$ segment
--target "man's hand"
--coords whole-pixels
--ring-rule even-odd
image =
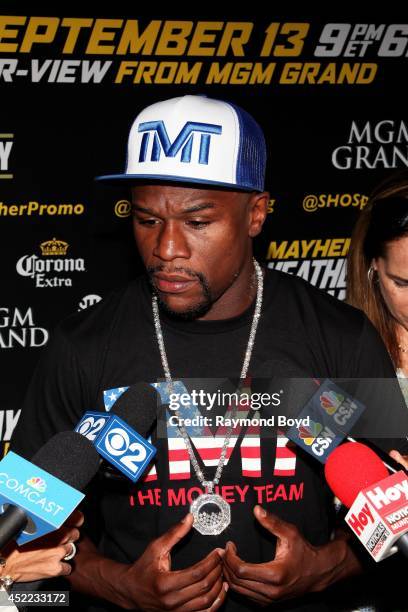
[[[222,563],[222,557],[225,552],[221,549],[215,549],[203,559],[194,565],[184,570],[171,571],[171,550],[191,529],[193,522],[193,516],[189,513],[184,519],[161,536],[149,544],[141,557],[124,571],[121,578],[123,590],[127,591],[128,608],[136,607],[144,611],[160,611],[169,610],[180,612],[188,612],[208,610],[215,611],[222,605],[226,597],[228,584],[223,582]]]
[[[358,564],[348,548],[345,539],[337,540],[320,547],[313,546],[304,538],[296,527],[269,513],[259,506],[255,506],[254,515],[262,526],[277,537],[275,560],[259,564],[245,562],[238,556],[236,547],[231,541],[227,544],[225,554],[223,558],[224,574],[233,590],[247,597],[258,604],[268,605],[273,601],[297,597],[309,592],[322,590],[336,580],[358,571]]]

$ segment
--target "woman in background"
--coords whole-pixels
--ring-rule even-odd
[[[393,362],[407,404],[408,406],[408,178],[381,188],[372,196],[368,205],[360,215],[353,231],[347,264],[347,302],[364,311],[380,334]]]
[[[392,361],[408,408],[408,178],[405,174],[404,178],[381,187],[372,195],[366,208],[362,211],[354,228],[347,263],[347,302],[365,312],[381,336]],[[401,588],[394,592],[395,600],[392,604],[383,600],[382,595],[373,597],[373,607],[363,608],[371,610],[407,610],[405,594]],[[384,573],[378,582],[393,580],[395,572],[399,571],[401,559],[394,559],[388,567],[384,567]],[[408,471],[408,457],[394,450],[389,454]]]

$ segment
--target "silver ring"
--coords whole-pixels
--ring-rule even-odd
[[[71,552],[64,556],[62,560],[66,561],[70,561],[71,560],[75,557],[77,550],[76,545],[72,542],[70,542],[71,548],[72,546]]]

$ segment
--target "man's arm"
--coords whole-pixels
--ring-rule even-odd
[[[70,430],[78,421],[83,412],[93,408],[92,387],[74,347],[62,329],[57,328],[53,333],[52,338],[36,368],[26,393],[24,402],[21,408],[21,415],[11,441],[11,449],[17,453],[29,459],[48,440],[57,432]]]
[[[68,579],[71,584],[73,590],[84,593],[91,596],[108,600],[123,608],[129,608],[129,603],[127,595],[122,588],[124,584],[122,577],[127,569],[127,565],[112,560],[102,556],[89,538],[86,536],[81,539],[75,559],[74,569]]]

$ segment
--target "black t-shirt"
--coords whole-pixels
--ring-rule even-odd
[[[86,410],[106,410],[126,388],[140,381],[157,384],[164,376],[153,323],[150,288],[143,275],[86,311],[66,319],[55,332],[49,346],[34,375],[12,443],[12,450],[29,457],[54,433],[72,428]],[[381,403],[374,380],[394,376],[393,368],[385,349],[376,332],[363,314],[296,278],[274,271],[266,270],[263,307],[249,370],[252,377],[299,376],[318,378],[372,379],[369,389],[363,392],[363,399],[370,402],[369,413],[376,432],[395,426],[395,431],[408,433],[408,415],[396,385],[394,405]],[[190,566],[217,546],[224,547],[228,540],[235,541],[241,558],[253,562],[265,562],[274,558],[276,539],[257,524],[251,509],[257,503],[295,525],[312,544],[319,545],[328,541],[332,527],[332,497],[325,483],[321,464],[305,453],[288,446],[283,437],[275,437],[262,428],[258,431],[236,431],[232,437],[232,450],[219,482],[219,492],[231,504],[231,525],[220,536],[202,536],[194,528],[172,553],[172,569]],[[136,485],[124,479],[117,480],[100,475],[88,503],[93,513],[91,524],[101,526],[92,535],[104,555],[122,562],[131,562],[140,556],[150,541],[165,532],[188,512],[190,503],[202,488],[195,475],[182,441],[169,424],[163,437],[153,432],[153,441],[157,448],[155,462]],[[203,384],[204,379],[212,390],[227,379],[237,379],[241,370],[254,309],[254,304],[242,314],[229,320],[180,322],[160,313],[167,355],[173,379],[182,382],[188,391]],[[207,432],[207,444],[196,441],[196,453],[203,460],[206,479],[213,479],[220,450],[214,442],[213,431]],[[324,595],[318,594],[272,606],[277,610],[323,610]],[[254,610],[256,605],[230,592],[225,610]],[[401,441],[385,439],[382,446],[407,452],[408,446]]]

